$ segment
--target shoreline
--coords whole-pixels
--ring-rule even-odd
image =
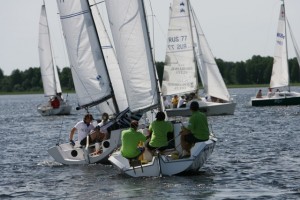
[[[269,88],[269,84],[254,84],[248,85],[250,84],[244,85],[236,84],[229,84],[231,85],[226,85],[228,89],[239,88]],[[1,92],[0,90],[0,95],[15,95],[32,94],[43,94],[43,91],[31,91],[13,92]],[[64,91],[63,94],[71,94],[76,93],[75,90],[66,90],[68,91]],[[300,86],[300,83],[294,83],[290,85],[291,87]],[[199,88],[202,89],[203,89],[203,87]]]

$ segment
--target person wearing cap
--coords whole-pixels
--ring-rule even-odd
[[[181,133],[181,145],[183,150],[185,150],[186,151],[182,154],[186,154],[185,156],[190,154],[190,150],[193,144],[199,142],[205,141],[209,139],[209,130],[208,125],[207,118],[204,113],[200,112],[199,109],[199,103],[195,101],[192,101],[190,105],[190,109],[192,113],[192,114],[189,119],[187,127],[182,127],[183,131]]]
[[[130,159],[136,158],[143,153],[144,149],[145,148],[138,147],[139,143],[141,142],[145,142],[146,140],[146,136],[145,136],[140,132],[137,131],[138,125],[138,121],[134,120],[132,122],[131,120],[130,128],[126,130],[123,130],[121,136],[122,145],[121,148],[121,153],[123,157]]]
[[[80,145],[86,145],[86,139],[87,136],[94,128],[93,124],[91,123],[94,119],[92,115],[88,113],[88,114],[85,115],[82,121],[79,121],[72,129],[69,136],[70,144],[74,146],[75,144],[73,137],[76,131],[78,132],[78,140],[80,143]]]
[[[149,143],[146,144],[146,147],[151,151],[156,149],[161,151],[172,148],[171,144],[170,146],[169,144],[168,137],[168,133],[169,135],[173,134],[173,127],[172,123],[165,121],[165,113],[163,112],[158,112],[156,115],[156,120],[151,123],[149,127],[150,137],[151,138],[149,142]]]

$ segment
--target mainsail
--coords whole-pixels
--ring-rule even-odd
[[[194,46],[195,44],[195,54],[197,62],[198,69],[204,89],[205,93],[210,96],[216,97],[223,100],[228,101],[230,100],[230,95],[225,84],[220,72],[210,48],[202,29],[193,9],[191,8],[191,15],[193,30],[195,41]]]
[[[168,33],[168,44],[167,48],[164,72],[162,91],[164,95],[176,94],[193,92],[197,91],[198,79],[197,71],[199,74],[206,94],[226,101],[230,101],[230,96],[219,70],[199,22],[188,0],[174,0],[171,11],[169,28]]]
[[[285,7],[283,3],[281,6],[277,31],[277,37],[275,47],[274,60],[272,74],[270,84],[270,88],[272,88],[285,87],[289,85],[289,79],[288,62],[287,47],[286,30],[286,26]]]
[[[187,1],[178,0],[174,0],[171,9],[169,25],[167,45],[165,62],[163,80],[162,87],[162,91],[163,95],[168,95],[184,93],[195,92],[197,88],[198,82],[198,78],[196,68],[193,46],[193,42],[191,25],[190,18],[190,10]]]
[[[101,49],[100,43],[89,6],[88,1],[86,0],[79,0],[73,1],[69,0],[65,1],[57,0],[59,11],[67,49],[71,66],[72,74],[79,106],[83,107],[95,105],[104,101],[113,96],[113,92],[105,62]]]
[[[131,112],[141,111],[150,109],[153,107],[158,106],[158,89],[156,76],[147,28],[146,19],[143,2],[142,0],[106,0],[106,6],[116,51],[117,58],[119,62],[121,72],[129,106]]]
[[[128,108],[128,104],[125,92],[125,90],[118,62],[111,42],[101,16],[95,0],[89,0],[89,4],[90,4],[93,17],[97,31],[105,61],[107,66],[112,85],[117,103],[120,111],[122,111]],[[105,112],[109,114],[111,114],[115,113],[113,103],[111,99],[99,104],[99,109],[102,113]]]
[[[51,47],[51,45],[49,29],[45,5],[42,5],[40,18],[39,25],[39,55],[40,65],[44,91],[45,96],[53,96],[57,94],[62,92],[57,70],[57,69],[54,63],[53,57],[53,53]]]

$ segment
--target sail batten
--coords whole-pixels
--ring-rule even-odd
[[[73,79],[79,106],[80,108],[95,102],[105,101],[108,97],[112,95],[112,89],[99,41],[97,33],[89,6],[88,1],[84,0],[72,1],[63,1],[57,0],[57,4],[59,9],[60,17],[70,62]]]

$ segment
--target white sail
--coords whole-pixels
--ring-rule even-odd
[[[90,10],[87,0],[64,0],[66,1],[57,0],[59,11],[67,49],[71,66],[72,74],[79,106],[92,105],[99,103],[109,98],[112,94],[112,90],[108,74],[98,38]]]
[[[300,68],[300,52],[296,41],[293,33],[289,23],[287,19],[287,22],[289,29],[292,41],[294,48],[298,63],[298,64]]]
[[[110,24],[115,46],[117,58],[118,59],[122,76],[129,105],[131,112],[142,110],[145,110],[158,105],[157,83],[153,60],[147,29],[147,25],[145,19],[145,15],[143,1],[139,0],[106,0],[106,5]]]
[[[201,79],[205,92],[207,95],[215,97],[228,101],[230,100],[230,95],[224,82],[217,65],[208,43],[197,18],[191,6],[191,14],[192,24],[194,25],[193,29],[195,34],[195,52],[197,63],[198,68]]]
[[[56,67],[53,60],[53,53],[51,47],[50,35],[49,30],[47,16],[45,6],[46,5],[42,5],[40,18],[39,25],[39,55],[40,65],[44,91],[45,96],[53,96],[57,94],[55,93],[61,93],[61,88],[58,76],[57,68]]]
[[[165,62],[163,78],[162,87],[162,91],[163,95],[168,95],[184,93],[195,92],[197,88],[198,82],[198,78],[197,74],[195,61],[194,57],[193,42],[190,19],[190,11],[188,8],[188,2],[185,0],[174,0],[171,9],[169,25],[168,33],[168,37]]]
[[[272,88],[285,87],[289,85],[289,80],[288,63],[287,59],[288,59],[287,55],[286,24],[285,11],[284,4],[281,5],[281,6],[278,25],[276,42],[275,47],[274,60],[272,74],[270,83],[270,87]]]
[[[99,37],[103,53],[108,70],[114,92],[118,106],[120,111],[122,111],[128,108],[128,104],[125,92],[125,90],[120,70],[113,47],[104,24],[95,0],[89,0],[94,21],[97,29],[98,37]],[[113,103],[111,99],[106,102],[99,104],[99,109],[102,113],[105,112],[109,114],[111,114],[115,113]]]

